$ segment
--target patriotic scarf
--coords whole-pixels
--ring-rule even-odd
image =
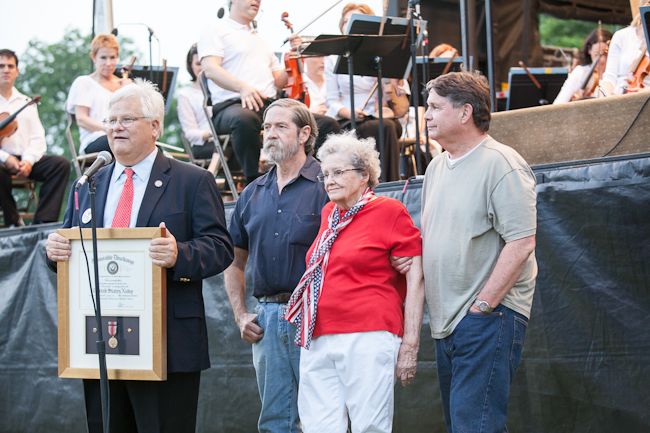
[[[320,237],[312,253],[308,267],[294,291],[288,304],[284,319],[296,325],[297,329],[295,340],[295,344],[309,350],[316,319],[317,306],[327,268],[331,248],[339,233],[351,222],[354,217],[374,196],[373,191],[368,187],[355,205],[344,214],[341,219],[338,206],[334,207],[328,219],[328,228]]]

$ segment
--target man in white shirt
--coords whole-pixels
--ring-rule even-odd
[[[3,210],[5,226],[22,226],[23,222],[19,216],[12,192],[12,175],[22,178],[28,178],[43,182],[39,195],[39,201],[33,220],[33,224],[58,221],[63,198],[70,171],[70,162],[63,157],[51,155],[43,156],[47,149],[44,130],[39,118],[36,106],[31,104],[17,115],[18,128],[15,133],[3,139],[0,143],[0,206]],[[14,84],[19,74],[17,55],[12,51],[4,48],[0,53],[0,112],[15,113],[31,100],[14,88]]]
[[[277,88],[284,88],[288,81],[287,73],[263,38],[258,35],[254,27],[254,20],[260,8],[261,0],[233,0],[229,2],[230,16],[203,30],[198,43],[198,54],[207,77],[213,105],[213,121],[218,133],[232,134],[233,149],[249,183],[258,176],[258,165],[261,145],[260,136],[263,112],[277,95]],[[336,133],[340,129],[337,122],[325,116],[315,115],[320,135],[316,147],[331,133]],[[297,48],[298,37],[291,38],[292,47]]]
[[[165,236],[150,241],[149,254],[154,264],[166,269],[167,367],[167,381],[110,380],[110,431],[144,431],[195,432],[201,371],[210,367],[206,323],[202,291],[202,280],[222,272],[232,261],[234,253],[231,238],[227,231],[223,204],[213,177],[209,172],[194,165],[167,158],[156,148],[155,141],[162,135],[164,116],[164,99],[150,82],[136,78],[133,84],[117,90],[110,101],[106,135],[117,162],[99,170],[95,176],[96,190],[96,223],[98,227],[165,227]],[[64,229],[74,226],[89,227],[91,223],[89,190],[86,182],[78,191],[78,206],[71,193],[63,224]],[[102,432],[102,417],[99,380],[84,379],[84,387],[88,432]],[[46,243],[48,266],[56,271],[56,262],[68,260],[71,250],[69,240],[56,233],[51,233]]]
[[[310,103],[309,108],[312,112],[323,115],[327,112],[326,99],[325,72],[325,56],[313,56],[304,59],[305,69],[304,81],[309,93],[310,99]]]

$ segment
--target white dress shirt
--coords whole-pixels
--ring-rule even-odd
[[[325,58],[325,74],[326,96],[326,102],[328,109],[325,115],[339,120],[342,118],[338,114],[342,108],[346,108],[350,109],[350,93],[349,76],[334,74],[334,69],[338,56],[332,55]],[[375,116],[375,109],[376,91],[370,98],[365,108],[363,106],[368,96],[375,84],[375,78],[354,75],[353,79],[354,85],[355,110],[360,109],[370,116]],[[345,58],[341,61],[348,61]]]
[[[136,227],[136,222],[152,169],[158,150],[156,147],[150,154],[137,164],[131,167],[134,171],[132,178],[134,191],[131,215],[129,227]],[[110,229],[127,176],[124,171],[126,167],[121,164],[116,159],[114,169],[111,177],[104,210],[104,227]]]
[[[199,59],[209,56],[222,57],[221,67],[227,71],[233,77],[255,88],[267,98],[275,98],[277,94],[274,77],[272,72],[284,69],[268,44],[254,29],[227,18],[205,28],[202,32],[198,44],[198,55]],[[217,86],[212,80],[207,80],[213,105],[231,99],[240,99],[240,94]]]
[[[15,119],[18,123],[18,128],[15,133],[3,140],[1,144],[0,155],[0,161],[5,162],[9,155],[20,156],[22,160],[28,161],[33,165],[41,159],[47,149],[44,129],[40,121],[37,109],[35,104],[29,106],[19,113]],[[8,100],[0,94],[0,112],[6,112],[12,114],[24,106],[30,99],[13,87],[12,92]]]
[[[304,72],[303,77],[304,83],[308,91],[310,100],[310,110],[313,111],[322,104],[326,104],[326,89],[325,80],[320,87]]]
[[[66,111],[74,115],[75,113],[75,106],[81,106],[89,108],[89,117],[93,120],[100,123],[108,116],[108,106],[113,93],[102,86],[89,75],[77,77],[70,88],[67,100]],[[79,154],[85,154],[85,150],[86,146],[102,136],[106,135],[106,130],[90,132],[79,126],[80,136],[80,143]]]
[[[188,86],[179,89],[177,93],[177,100],[178,116],[184,135],[192,145],[204,145],[203,137],[204,131],[210,131],[209,121],[203,109],[203,94],[201,90]],[[211,107],[208,107],[210,112],[211,114]]]

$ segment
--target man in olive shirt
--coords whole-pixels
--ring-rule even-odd
[[[446,152],[433,159],[426,172],[422,194],[423,263],[427,301],[432,335],[435,340],[439,384],[448,432],[505,431],[510,383],[521,359],[527,323],[530,314],[537,270],[534,254],[536,226],[536,199],[534,174],[520,155],[511,148],[496,141],[486,134],[490,121],[490,93],[486,80],[479,73],[459,72],[440,76],[428,84],[428,108],[425,118],[429,137],[438,141]]]

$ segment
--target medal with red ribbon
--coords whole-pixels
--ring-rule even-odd
[[[108,324],[108,331],[111,337],[108,342],[109,347],[113,349],[117,347],[118,343],[118,341],[115,337],[117,333],[117,322],[115,321],[109,321]]]

